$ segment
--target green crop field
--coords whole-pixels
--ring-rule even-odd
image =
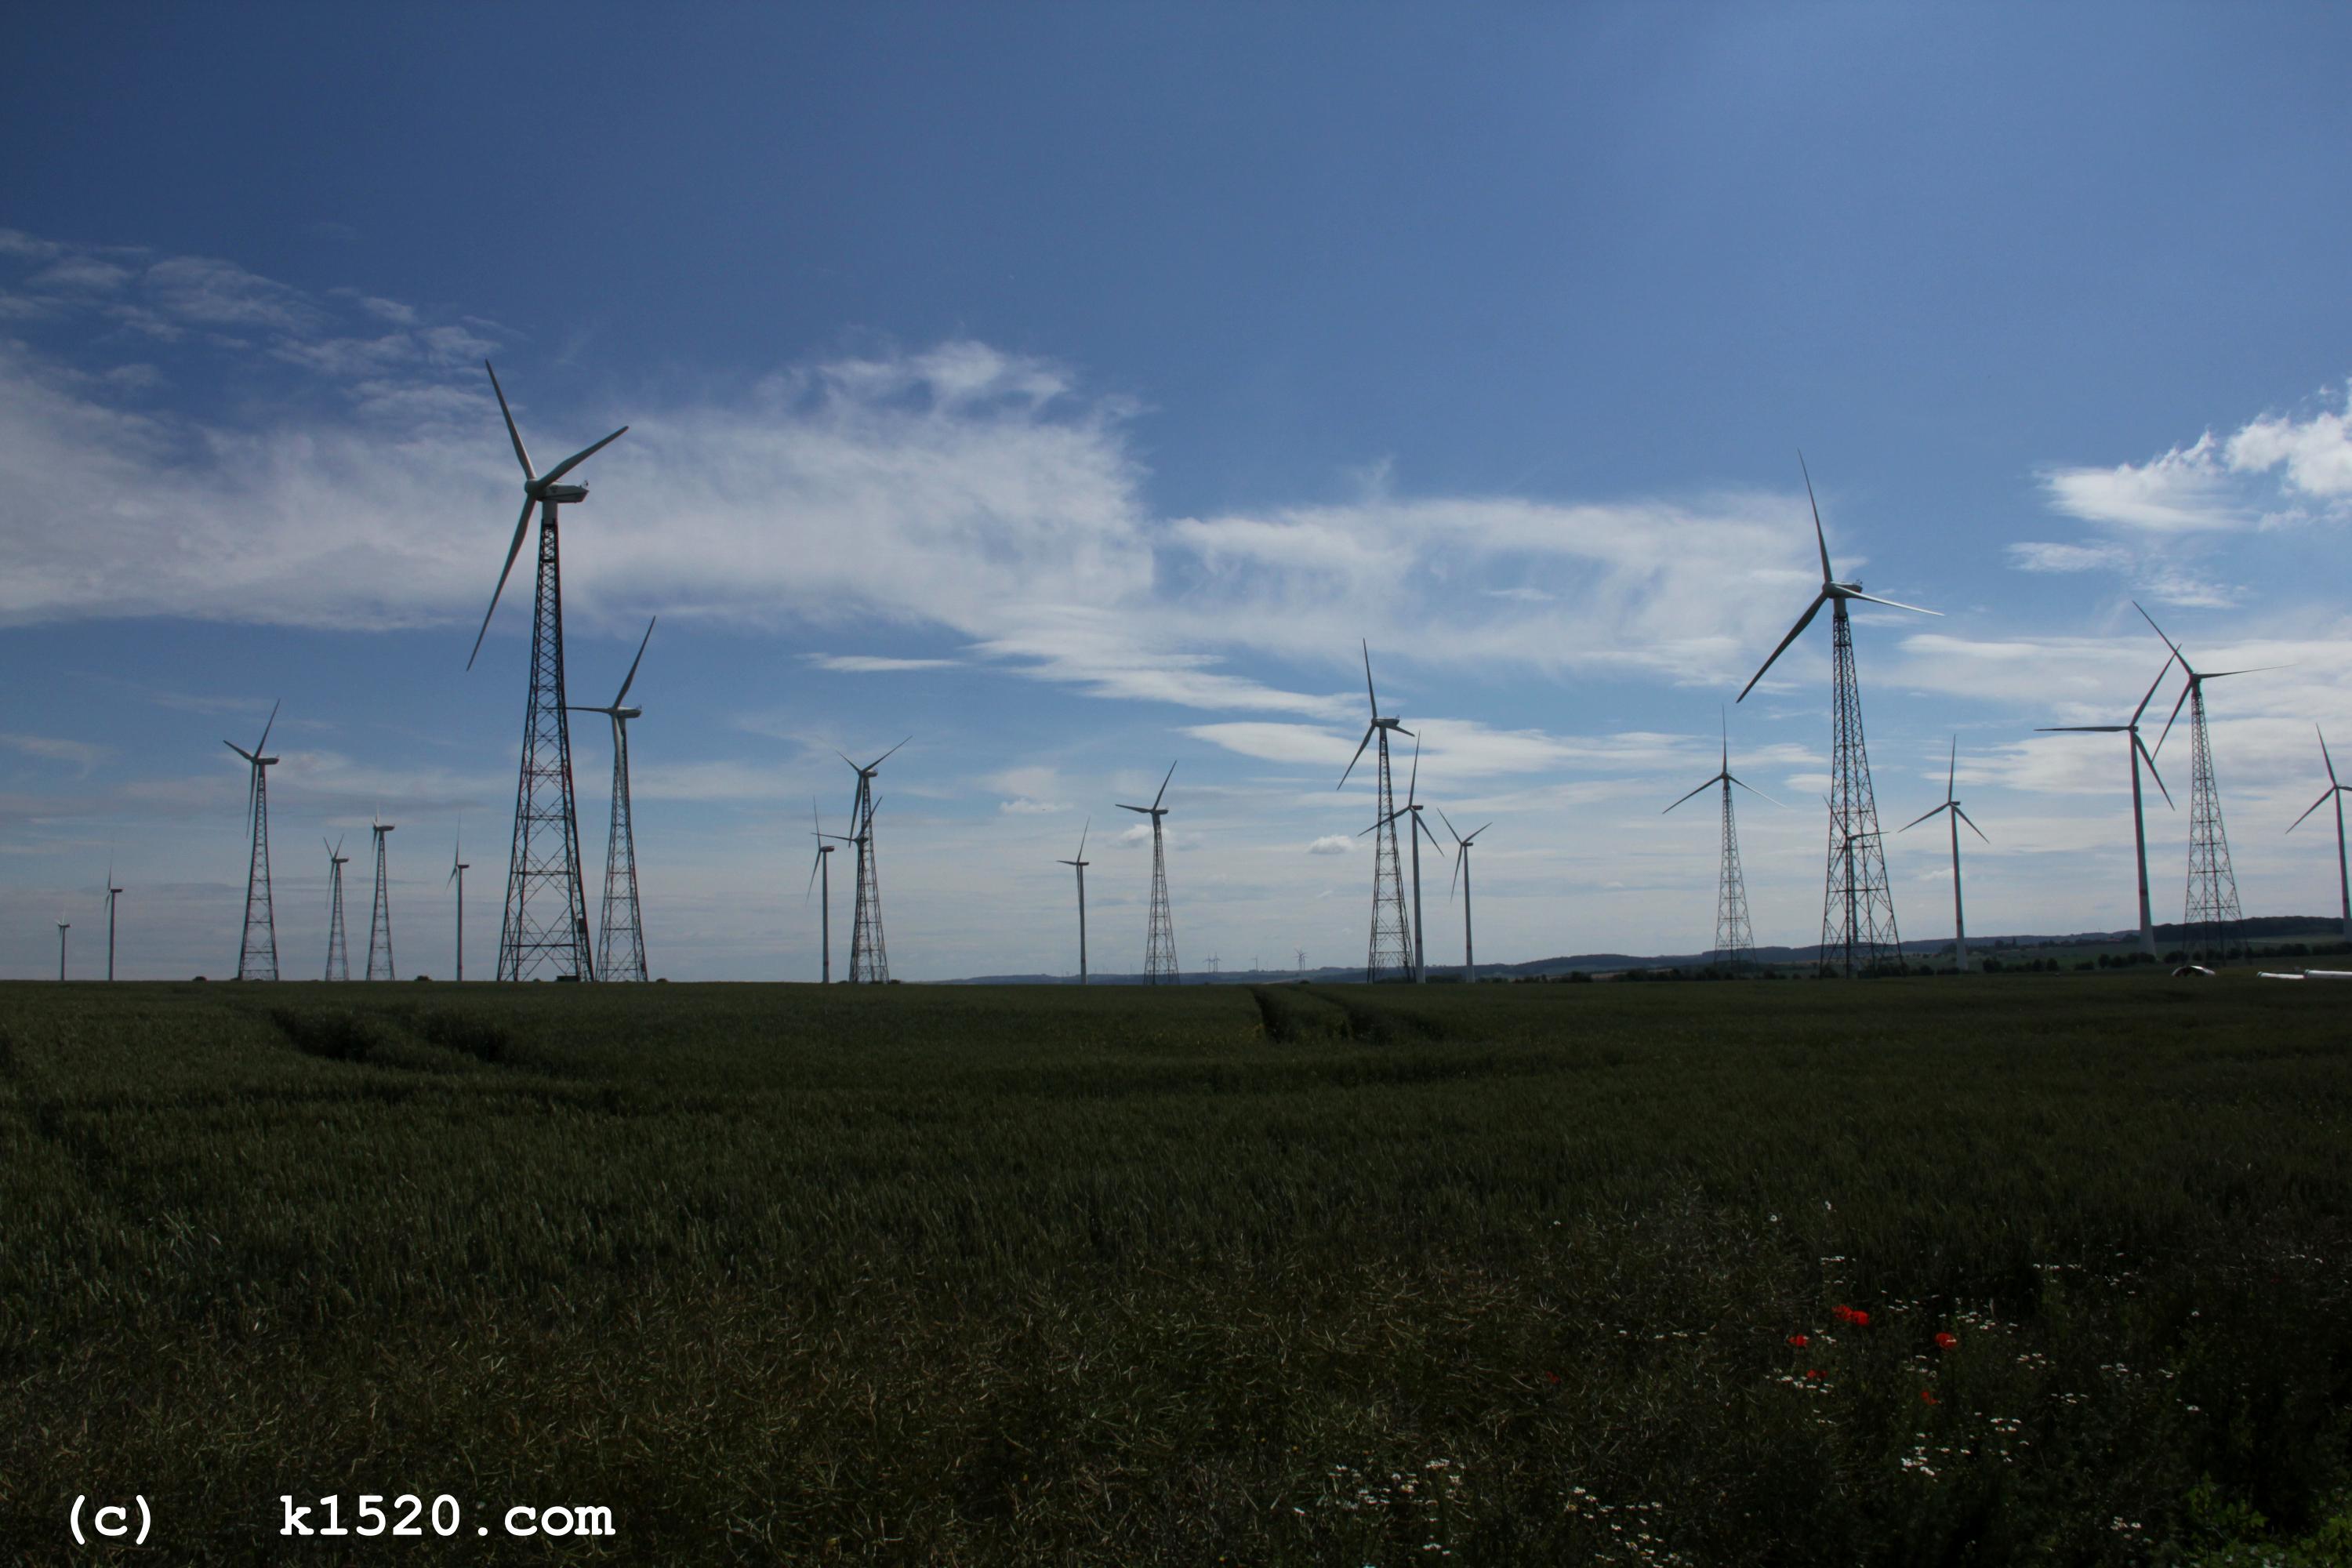
[[[1117,1563],[2343,1563],[2352,1522],[2352,989],[2130,974],[1824,983],[1138,989],[16,984],[0,995],[0,1558],[65,1561],[74,1500],[146,1499],[155,1561]],[[463,1510],[454,1538],[281,1541],[284,1505],[412,1494]],[[512,1507],[612,1510],[613,1535],[518,1538],[503,1523]]]

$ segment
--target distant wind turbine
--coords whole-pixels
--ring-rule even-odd
[[[330,888],[331,919],[323,980],[327,982],[349,982],[347,943],[344,911],[343,868],[349,858],[341,855],[341,839],[329,845],[322,836],[322,846],[329,848],[331,867]]]
[[[125,889],[111,883],[114,868],[110,859],[107,879],[107,887],[105,892],[105,908],[108,922],[108,946],[107,978],[110,983],[115,979],[116,915],[119,897]]]
[[[1717,918],[1715,950],[1717,961],[1727,970],[1754,962],[1753,941],[1738,841],[1731,789],[1734,784],[1776,805],[1780,804],[1729,773],[1727,755],[1727,720],[1724,719],[1719,772],[1662,810],[1664,816],[1714,785],[1721,784],[1721,858],[1719,867]]]
[[[1465,984],[1476,982],[1473,939],[1469,852],[1478,836],[1493,826],[1491,821],[1467,835],[1460,834],[1439,807],[1439,814],[1457,845],[1454,875],[1462,896],[1465,917],[1465,955],[1464,976]],[[1449,897],[1454,887],[1450,882]]]
[[[813,798],[812,806],[814,830],[811,837],[817,840],[810,882],[813,889],[821,886],[820,901],[821,923],[821,984],[830,984],[829,885],[829,856],[835,852],[835,842],[855,844],[856,840],[846,836],[828,835],[823,831],[820,813]],[[804,889],[804,901],[809,894]]]
[[[2169,794],[2158,773],[2153,754],[2139,736],[2139,722],[2156,690],[2174,661],[2170,654],[2127,722],[2120,725],[2039,727],[2036,732],[2126,733],[2128,737],[2128,754],[2131,764],[2132,804],[2136,845],[2141,949],[2152,956],[2157,951],[2147,879],[2142,788],[2140,783],[2140,763],[2145,760],[2149,776],[2157,782],[2169,809]]]
[[[1405,916],[1399,852],[1395,830],[1390,742],[1391,732],[1412,737],[1395,715],[1382,716],[1378,708],[1367,643],[1362,644],[1370,711],[1369,724],[1356,753],[1335,788],[1342,788],[1367,748],[1377,742],[1373,907],[1366,969],[1367,983],[1372,982],[1384,968],[1405,970],[1417,974]]]
[[[1166,883],[1162,821],[1171,809],[1160,805],[1176,764],[1174,761],[1150,806],[1120,804],[1118,807],[1148,816],[1151,821],[1153,853],[1152,882],[1148,923],[1145,973],[1148,984],[1181,984],[1181,980]]]
[[[2352,941],[2352,875],[2347,875],[2343,797],[2352,787],[2337,781],[2322,731],[2315,725],[2321,744],[2324,763],[2330,782],[2328,789],[2289,826],[2290,833],[2322,805],[2334,803],[2338,841],[2339,893],[2341,898],[2342,931],[2346,941]]]
[[[1843,949],[1845,975],[1855,973],[1857,947],[1866,966],[1901,959],[1901,944],[1885,868],[1868,762],[1847,605],[1853,600],[1932,615],[1940,613],[1864,594],[1861,583],[1835,581],[1817,503],[1800,452],[1816,531],[1822,581],[1815,598],[1739,694],[1740,701],[1826,604],[1832,607],[1833,751],[1829,859],[1825,880],[1822,946],[1824,963],[1832,949]],[[1864,859],[1857,868],[1853,856],[1858,845]]]
[[[1434,847],[1443,848],[1419,815],[1424,808],[1415,804],[1419,744],[1417,738],[1409,780],[1408,803],[1400,806],[1358,837],[1391,826],[1399,817],[1408,818],[1407,837],[1412,847],[1412,978],[1415,984],[1425,984],[1426,976],[1418,847],[1424,835]]]
[[[59,951],[59,967],[58,979],[60,983],[65,983],[67,976],[67,934],[70,927],[70,922],[59,921],[57,924],[59,934],[60,944]]]
[[[908,736],[864,767],[836,751],[857,775],[852,807],[849,840],[856,846],[857,881],[849,979],[851,984],[887,984],[889,978],[887,948],[879,904],[878,868],[873,840],[876,803],[872,792],[872,784],[881,763],[913,738]]]
[[[453,858],[450,876],[445,882],[445,887],[454,883],[456,890],[455,962],[456,982],[463,982],[464,889],[463,873],[470,865],[461,860],[462,846],[461,837],[453,841]]]
[[[2184,687],[2155,748],[2158,754],[2184,703],[2190,707],[2192,746],[2191,829],[2184,919],[2184,947],[2194,952],[2200,933],[2209,933],[2203,951],[2226,961],[2233,933],[2242,951],[2246,951],[2238,890],[2229,852],[2210,750],[2204,692],[2205,681],[2244,674],[2263,672],[2279,667],[2200,672],[2191,666],[2184,651],[2136,601],[2135,606],[2168,647],[2187,677]]]
[[[1904,826],[1903,832],[1942,813],[1950,814],[1951,847],[1954,890],[1956,939],[1956,973],[1966,973],[1968,967],[1958,826],[1964,821],[1983,841],[1990,841],[1966,815],[1955,795],[1957,739],[1954,735],[1948,763],[1948,796],[1945,802]]]
[[[396,826],[377,822],[371,826],[374,838],[374,883],[371,930],[366,973],[368,981],[398,979],[394,957],[388,904],[387,836]],[[383,955],[380,967],[378,961],[379,947]]]
[[[624,705],[658,616],[650,619],[640,647],[613,702],[604,707],[574,706],[572,710],[594,712],[607,717],[611,723],[614,753],[611,807],[596,971],[606,981],[646,981],[648,972],[644,941],[634,839],[627,728],[629,721],[642,717],[642,710]]]
[[[1080,964],[1079,984],[1085,986],[1088,977],[1086,910],[1084,887],[1084,870],[1089,863],[1084,857],[1084,851],[1090,825],[1090,816],[1082,831],[1082,838],[1075,858],[1058,861],[1076,869]]]
[[[524,502],[502,571],[467,666],[471,668],[525,537],[535,506],[541,513],[529,693],[520,763],[517,806],[497,971],[499,980],[529,979],[543,962],[581,982],[594,978],[594,965],[588,934],[565,702],[560,581],[559,507],[585,501],[588,487],[560,482],[577,466],[627,431],[625,426],[564,460],[544,475],[536,472],[491,366],[485,361],[513,449],[524,473]]]
[[[266,754],[267,739],[279,707],[276,704],[254,751],[248,752],[226,741],[223,742],[249,763],[248,810],[249,852],[248,886],[237,973],[239,981],[278,979],[268,851],[267,785],[267,770],[281,759]]]

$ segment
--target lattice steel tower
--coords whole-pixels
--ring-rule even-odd
[[[341,842],[328,846],[322,837],[322,844],[329,847],[331,865],[331,920],[323,979],[328,982],[349,982],[344,906],[343,868],[350,858],[340,855]]]
[[[1832,609],[1835,710],[1829,838],[1820,961],[1826,966],[1835,959],[1847,977],[1901,961],[1900,940],[1885,867],[1868,761],[1848,616],[1843,600]]]
[[[225,741],[250,766],[248,823],[250,833],[248,883],[237,972],[238,980],[278,980],[268,829],[267,770],[281,759],[263,754],[278,708],[276,704],[254,751],[249,752]]]
[[[1769,800],[1728,772],[1727,720],[1718,773],[1663,810],[1668,813],[1714,785],[1721,784],[1721,855],[1714,954],[1715,962],[1727,968],[1754,964],[1753,942],[1737,838],[1731,790],[1734,784]]]
[[[2158,741],[2158,752],[2185,702],[2190,710],[2193,763],[2191,826],[2184,916],[2184,944],[2190,957],[2204,955],[2226,963],[2232,950],[2250,958],[2213,769],[2203,693],[2205,681],[2266,668],[2199,672],[2178,647],[2141,607],[2141,613],[2166,643],[2186,673],[2186,685]]]
[[[611,722],[614,754],[611,809],[596,972],[603,980],[646,982],[647,975],[635,855],[628,759],[627,722],[642,716],[642,710],[624,705],[656,621],[652,620],[614,702],[606,707],[579,709],[606,715]]]
[[[371,931],[365,976],[371,981],[397,979],[393,952],[386,868],[386,837],[395,826],[378,823],[372,827],[374,839],[374,879]]]
[[[1820,963],[1825,971],[1834,963],[1847,977],[1900,961],[1900,942],[1886,871],[1866,752],[1847,605],[1853,599],[1928,614],[1938,614],[1863,593],[1861,583],[1835,581],[1808,470],[1805,480],[1813,513],[1822,580],[1814,600],[1739,694],[1741,700],[1827,603],[1833,610],[1833,752]]]
[[[882,763],[907,742],[905,739],[863,768],[845,756],[842,759],[858,774],[852,807],[850,840],[856,848],[857,882],[848,980],[852,984],[887,984],[889,980],[887,953],[879,901],[878,868],[874,841],[874,816],[877,804],[872,793],[872,782]]]
[[[1152,824],[1153,869],[1148,921],[1145,973],[1147,984],[1181,984],[1166,883],[1162,824],[1170,809],[1160,805],[1175,765],[1173,762],[1151,805],[1143,807],[1121,803],[1120,808],[1149,816]]]
[[[1384,970],[1395,970],[1408,979],[1415,974],[1412,930],[1406,912],[1400,852],[1397,842],[1390,751],[1391,732],[1412,736],[1394,716],[1383,717],[1379,713],[1366,643],[1363,649],[1370,717],[1362,741],[1337,787],[1342,787],[1367,747],[1375,744],[1377,796],[1374,837],[1374,888],[1366,970],[1366,982],[1376,981]]]
[[[583,886],[564,691],[558,506],[585,501],[588,487],[557,483],[588,457],[625,432],[626,426],[541,475],[535,471],[492,370],[490,374],[517,458],[524,469],[526,499],[500,578],[474,648],[476,656],[529,527],[534,506],[541,513],[529,690],[521,749],[516,811],[497,976],[510,981],[535,977],[543,968],[584,981],[594,977]]]

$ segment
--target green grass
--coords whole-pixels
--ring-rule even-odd
[[[2320,1540],[2352,1479],[2352,1058],[2333,987],[2038,975],[1824,984],[1126,989],[208,985],[0,988],[0,1552],[57,1557],[72,1497],[147,1496],[170,1562],[279,1562],[278,1494],[454,1493],[472,1531],[510,1503],[608,1505],[616,1542],[467,1541],[465,1560],[980,1563],[2148,1563],[2227,1548],[2215,1518]],[[300,1558],[439,1560],[436,1543],[346,1542]]]

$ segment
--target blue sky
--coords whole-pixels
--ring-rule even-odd
[[[2134,919],[2121,749],[2031,731],[2127,710],[2164,655],[2130,601],[2214,664],[2289,667],[2212,688],[2221,795],[2250,912],[2332,910],[2331,847],[2285,825],[2324,784],[2312,722],[2351,740],[2344,181],[2352,19],[2326,7],[1273,8],[712,8],[684,18],[548,7],[39,14],[0,63],[0,134],[18,153],[0,204],[0,973],[54,973],[57,919],[74,921],[73,972],[98,973],[104,870],[124,884],[121,970],[142,977],[233,971],[243,882],[241,745],[282,697],[272,795],[281,962],[308,973],[323,955],[325,837],[390,819],[401,969],[448,971],[450,842],[469,844],[468,954],[483,973],[494,947],[529,637],[527,596],[503,604],[476,669],[462,668],[520,500],[480,359],[493,356],[542,462],[628,422],[564,533],[574,700],[604,700],[654,613],[632,742],[651,965],[678,979],[814,975],[816,911],[803,898],[812,795],[837,826],[858,755],[916,736],[883,775],[882,868],[894,971],[910,979],[1075,966],[1066,857],[1092,816],[1095,964],[1139,967],[1149,857],[1120,812],[1176,760],[1171,889],[1182,963],[1360,962],[1370,917],[1369,793],[1331,789],[1363,725],[1358,637],[1425,751],[1422,791],[1462,825],[1495,818],[1477,853],[1481,956],[1696,950],[1713,932],[1714,824],[1657,809],[1712,771],[1717,714],[1804,605],[1813,566],[1796,448],[1811,460],[1840,574],[1944,616],[1864,615],[1856,635],[1881,810],[1890,827],[1937,803],[1955,732],[1963,798],[1995,842],[1967,848],[1974,930],[2114,929]],[[1828,727],[1825,622],[1731,716],[1735,767],[1790,807],[1742,809],[1759,940],[1818,934]],[[1949,931],[1948,867],[1926,827],[1889,847],[1904,934]],[[2158,918],[2179,918],[2189,763],[2178,735],[2161,755],[2181,808],[2149,822]],[[602,863],[607,745],[587,726],[574,738],[591,883]],[[1429,893],[1432,953],[1459,953],[1459,908]]]

